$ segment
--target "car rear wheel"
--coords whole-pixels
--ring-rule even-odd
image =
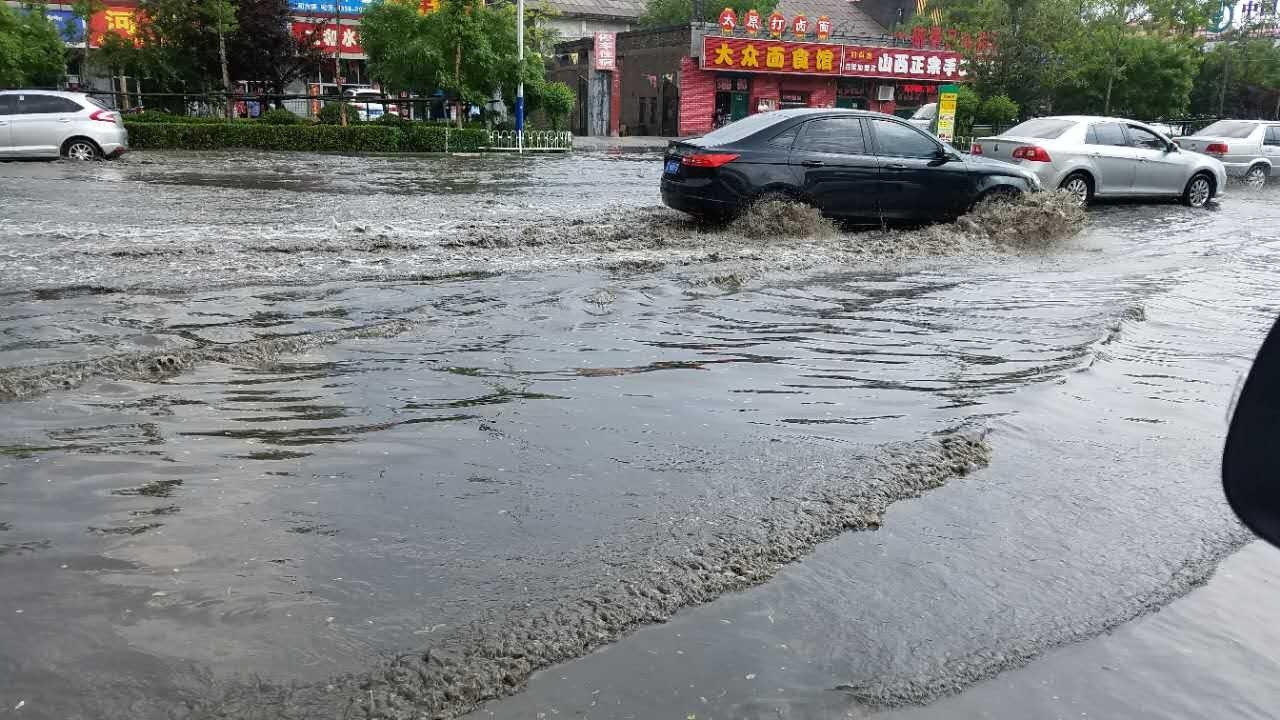
[[[1248,186],[1255,189],[1259,189],[1265,186],[1268,176],[1267,168],[1262,165],[1255,165],[1248,170],[1243,179],[1244,183]]]
[[[64,145],[62,155],[68,159],[80,161],[87,161],[96,160],[101,157],[101,152],[97,145],[91,141],[83,138],[73,138]]]
[[[1070,175],[1060,184],[1060,188],[1072,195],[1081,207],[1088,205],[1093,200],[1093,185],[1088,175],[1082,172],[1075,172]]]
[[[1204,207],[1213,196],[1213,183],[1209,176],[1203,173],[1198,173],[1190,179],[1183,193],[1182,202],[1189,207],[1197,208]]]

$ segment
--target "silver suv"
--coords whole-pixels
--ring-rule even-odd
[[[0,158],[37,157],[65,157],[78,160],[92,160],[107,157],[117,157],[128,150],[128,135],[120,115],[84,93],[37,90],[0,90]]]
[[[1175,142],[1182,148],[1217,158],[1223,162],[1230,176],[1243,179],[1246,184],[1260,189],[1275,172],[1280,178],[1280,127],[1280,123],[1256,120],[1221,120],[1189,136],[1176,138]]]

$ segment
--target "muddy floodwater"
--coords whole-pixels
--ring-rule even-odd
[[[1243,531],[1224,503],[1216,472],[1232,397],[1280,304],[1280,192],[1232,187],[1218,205],[1195,211],[1173,203],[1103,205],[1081,218],[1047,201],[925,229],[843,233],[802,217],[719,228],[694,227],[659,205],[657,155],[605,153],[547,157],[397,158],[238,153],[136,153],[117,163],[0,163],[0,718],[686,717],[725,718],[1129,716],[1137,693],[1163,687],[1169,717],[1204,717],[1205,689],[1189,679],[1249,667],[1259,678],[1213,685],[1234,717],[1269,717],[1280,655],[1247,643],[1275,618],[1234,608],[1233,593],[1265,592],[1280,563]],[[1108,662],[1147,674],[1069,687],[1089,708],[1052,704],[1036,690],[1044,678],[1086,676]],[[1178,637],[1177,650],[1232,662],[1175,662],[1153,637]],[[1235,584],[1202,587],[1225,557]]]

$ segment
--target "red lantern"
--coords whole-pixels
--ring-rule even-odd
[[[818,17],[816,24],[816,36],[818,40],[826,40],[831,36],[832,24],[830,18],[825,15]]]
[[[758,34],[762,27],[762,20],[761,16],[757,10],[751,8],[746,15],[743,24],[746,31],[749,35],[754,36]]]
[[[807,35],[809,28],[809,22],[806,16],[802,15],[798,15],[792,19],[791,30],[793,35],[798,38],[803,38]]]
[[[779,12],[775,11],[769,16],[768,23],[769,35],[778,39],[785,32],[787,25],[786,18]]]
[[[723,34],[732,35],[737,25],[738,21],[736,13],[731,7],[727,7],[720,13],[718,23]]]

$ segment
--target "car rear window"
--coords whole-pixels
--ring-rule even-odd
[[[1027,121],[1011,128],[1003,134],[1012,137],[1022,137],[1042,139],[1055,139],[1061,136],[1068,129],[1075,125],[1075,121],[1062,119],[1042,118]]]
[[[727,144],[740,141],[786,118],[767,113],[761,114],[751,115],[722,127],[704,135],[700,138],[698,144],[705,146],[714,146]]]
[[[1238,138],[1246,138],[1251,135],[1258,126],[1257,123],[1242,121],[1225,120],[1216,122],[1197,132],[1193,135],[1200,136]]]
[[[24,94],[19,104],[19,114],[57,114],[78,112],[83,109],[79,104],[69,99],[57,96],[34,94]]]
[[[86,97],[85,100],[92,105],[98,108],[106,110],[110,110],[111,108],[97,99],[90,97]]]

